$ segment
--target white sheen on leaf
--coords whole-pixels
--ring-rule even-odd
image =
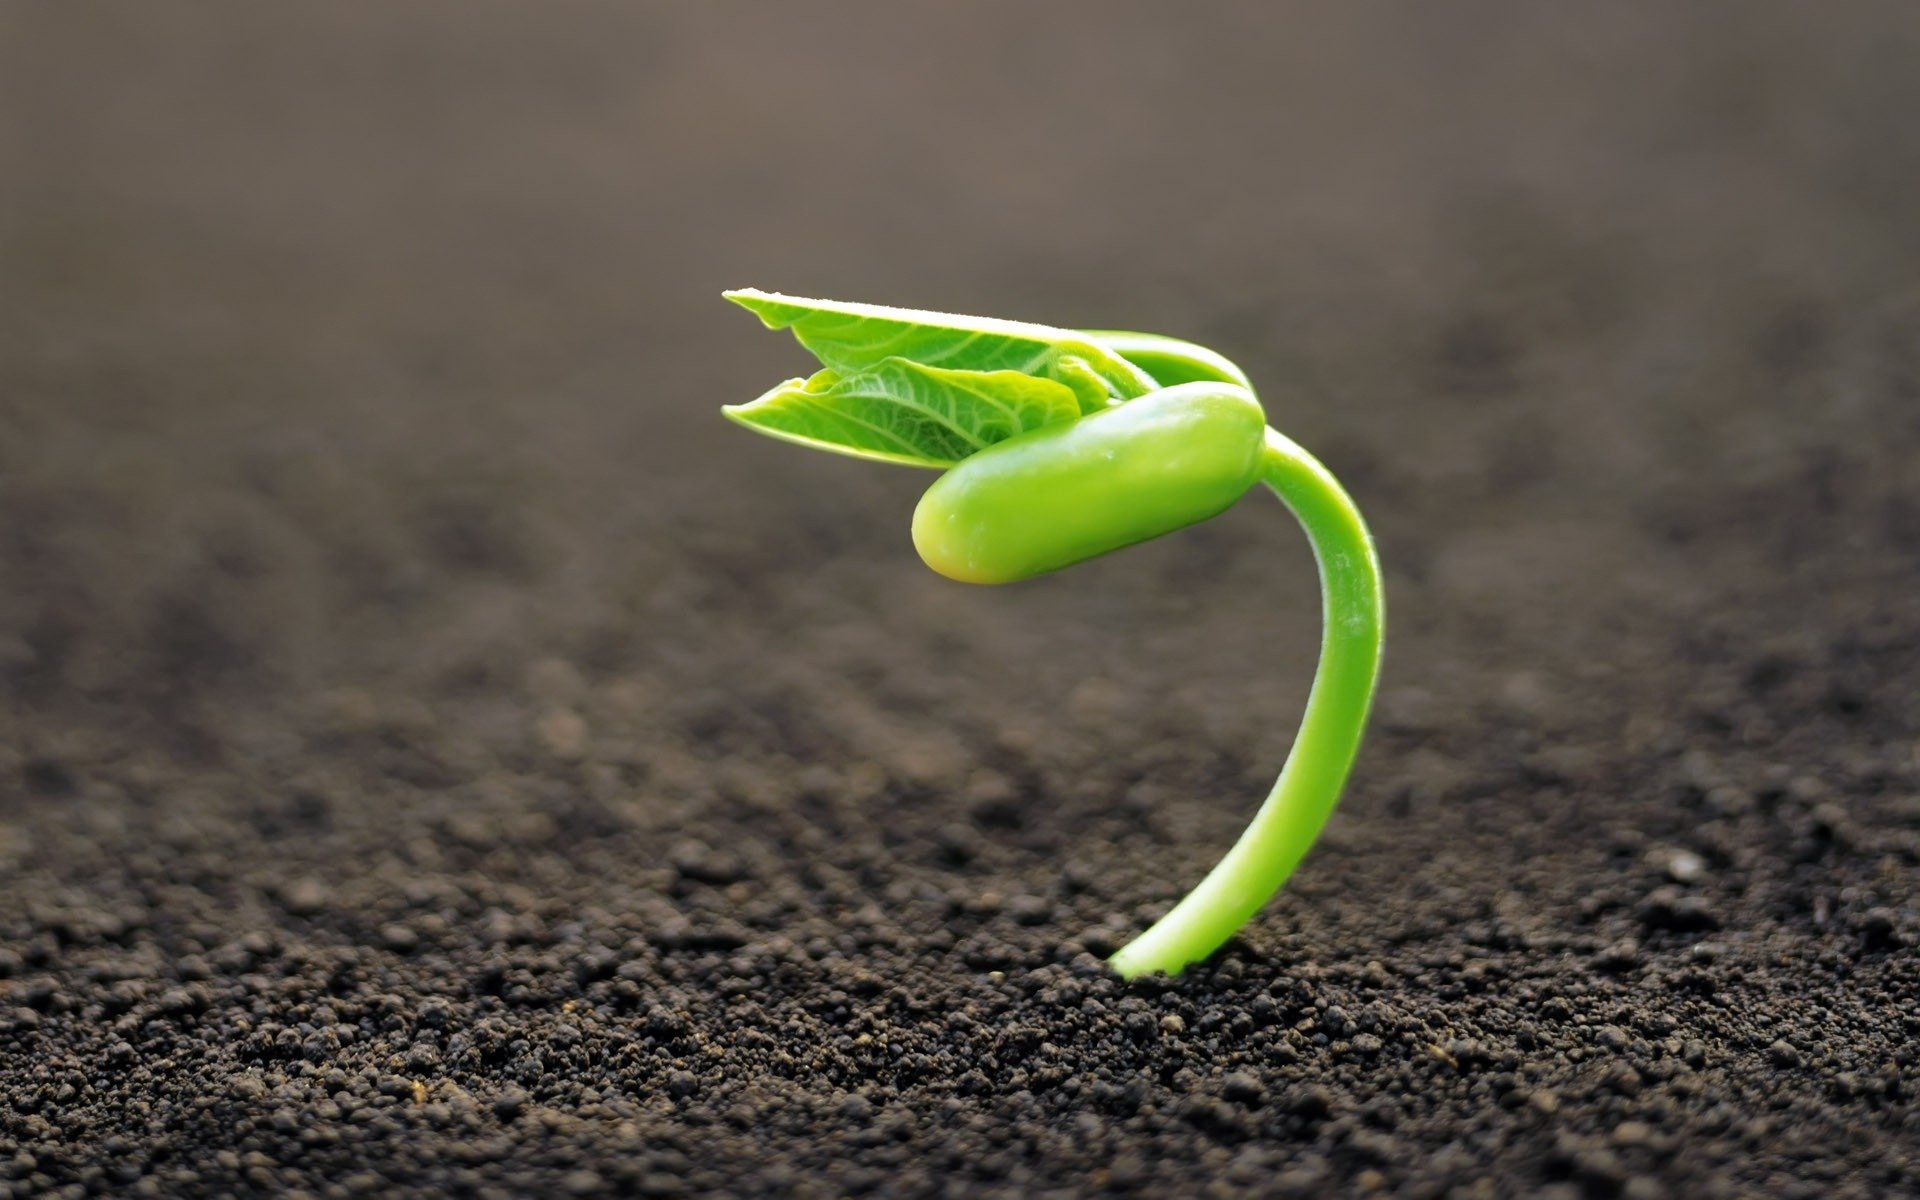
[[[1097,411],[1112,399],[1133,399],[1155,388],[1154,380],[1111,349],[1075,331],[1021,322],[857,303],[794,297],[749,288],[726,292],[725,297],[754,313],[771,329],[788,329],[825,366],[851,375],[894,357],[930,367],[983,372],[1010,371],[1067,383],[1079,398],[1081,412]],[[1068,358],[1080,361],[1072,379],[1062,379],[1063,366]],[[1089,384],[1096,380],[1107,395],[1096,406]]]

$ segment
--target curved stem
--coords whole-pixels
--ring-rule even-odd
[[[1294,745],[1275,785],[1244,834],[1208,876],[1168,914],[1110,958],[1108,963],[1126,979],[1158,970],[1174,974],[1214,953],[1278,891],[1313,844],[1336,804],[1358,749],[1376,684],[1384,638],[1384,597],[1378,560],[1370,533],[1350,497],[1325,467],[1289,439],[1268,428],[1261,477],[1293,513],[1306,532],[1320,567],[1324,628],[1319,664]]]

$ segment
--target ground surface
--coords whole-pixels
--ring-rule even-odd
[[[1920,138],[1920,29],[1909,6],[1419,6],[1360,18],[1246,5],[960,6],[949,12],[718,3],[660,8],[257,9],[0,8],[0,1194],[603,1194],[1868,1196],[1920,1190],[1920,906]],[[1380,533],[1394,621],[1382,703],[1352,792],[1296,883],[1219,958],[1177,982],[1119,983],[1098,958],[1163,910],[1229,844],[1286,753],[1319,630],[1308,555],[1276,504],[1254,500],[1205,528],[1019,589],[967,590],[924,572],[904,536],[920,476],[805,454],[724,426],[713,411],[804,365],[715,294],[741,284],[1168,332],[1219,344],[1260,380],[1275,420],[1344,475]]]

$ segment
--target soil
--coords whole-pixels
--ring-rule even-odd
[[[1279,13],[1273,6],[764,6],[718,2],[673,8],[0,9],[0,1195],[1082,1195],[1860,1197],[1920,1192],[1920,291],[1920,26],[1910,5],[1474,6]],[[905,527],[922,475],[801,453],[728,427],[713,412],[806,365],[715,295],[741,284],[1192,336],[1234,355],[1262,385],[1272,419],[1341,473],[1379,532],[1393,625],[1382,698],[1350,794],[1295,882],[1219,956],[1177,980],[1118,981],[1100,959],[1169,906],[1231,842],[1286,754],[1319,634],[1308,552],[1272,502],[1050,579],[999,591],[946,584],[914,562]]]

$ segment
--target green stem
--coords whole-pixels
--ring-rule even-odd
[[[1173,975],[1216,951],[1275,895],[1311,847],[1336,804],[1358,749],[1376,684],[1384,638],[1384,598],[1379,565],[1370,533],[1352,500],[1328,470],[1291,440],[1268,428],[1261,476],[1303,526],[1318,561],[1322,585],[1324,628],[1319,666],[1293,748],[1272,791],[1243,835],[1208,876],[1169,913],[1109,959],[1110,965],[1126,979],[1158,970]]]

